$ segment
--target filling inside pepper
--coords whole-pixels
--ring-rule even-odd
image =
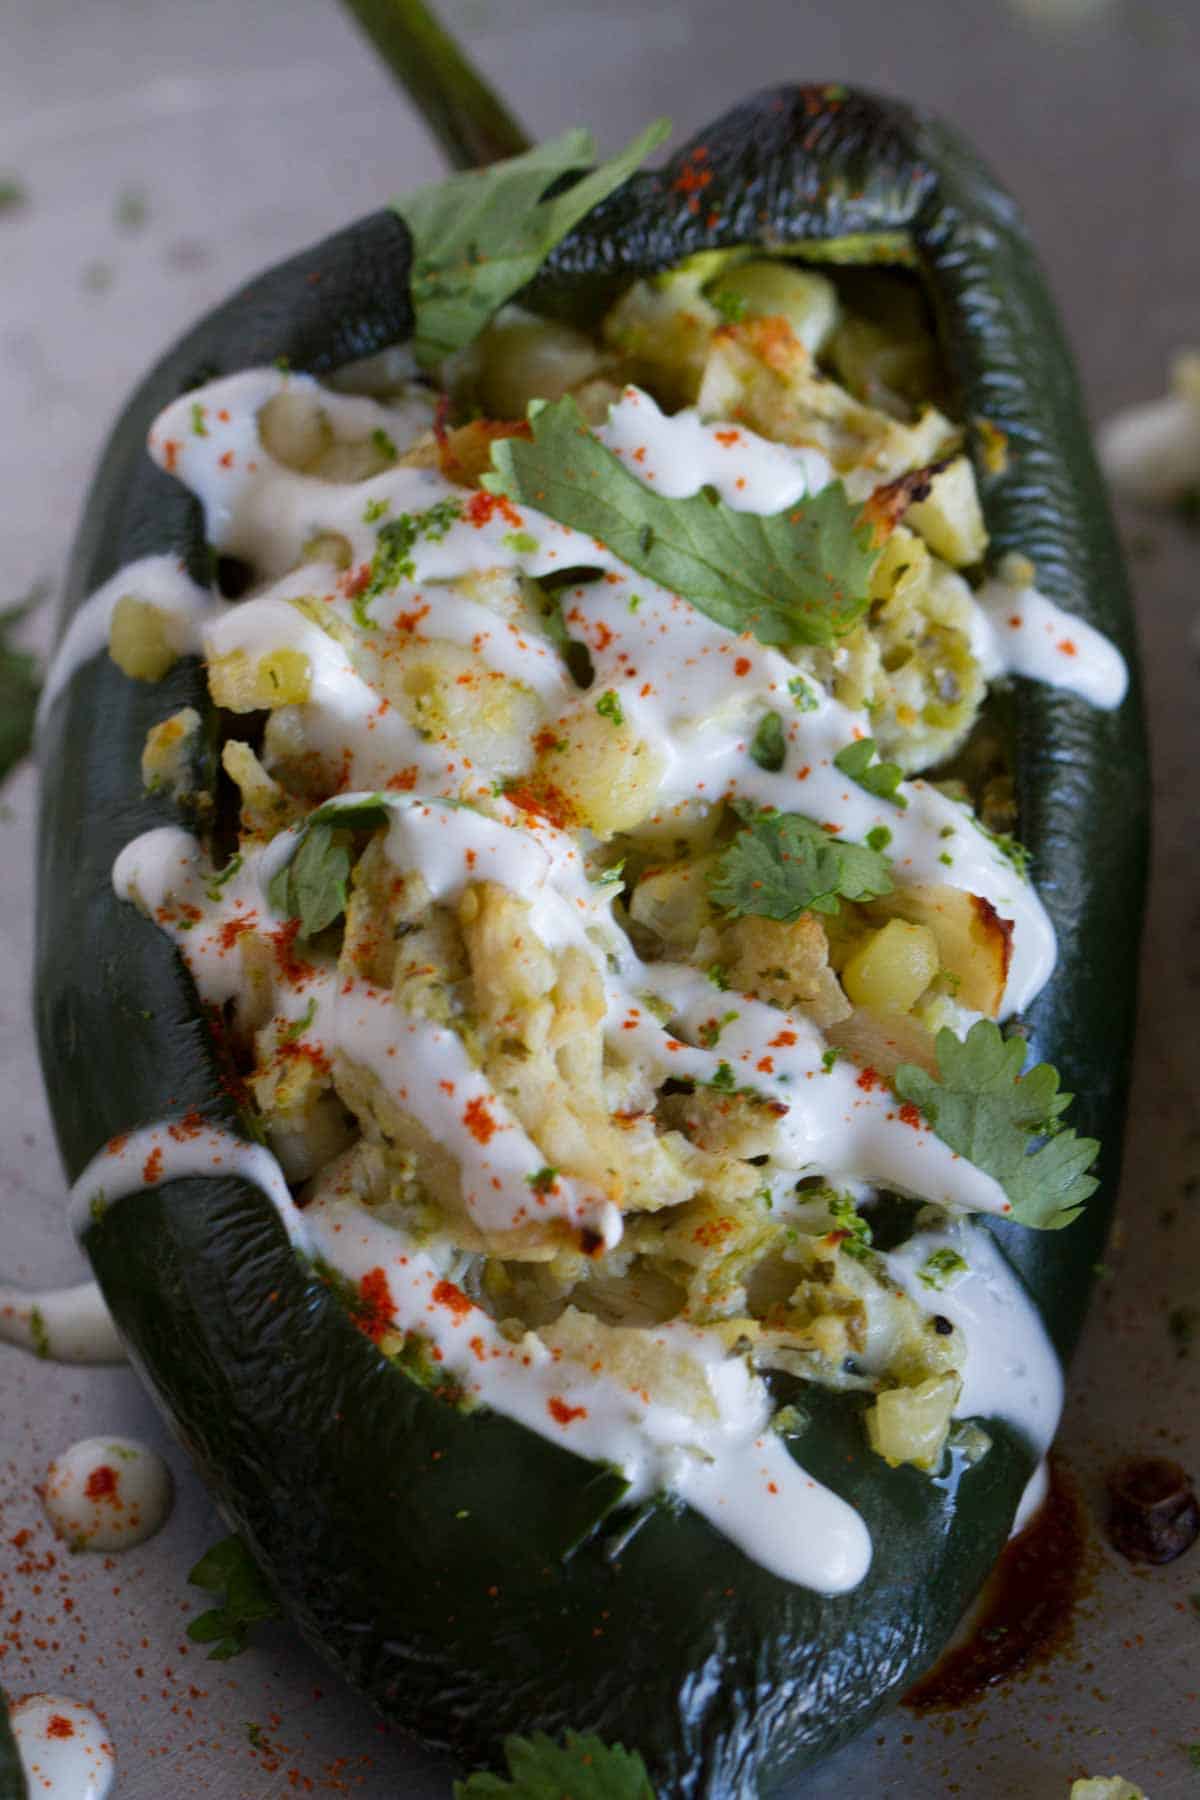
[[[862,1579],[870,1545],[858,1514],[803,1473],[805,1384],[852,1394],[871,1452],[936,1475],[948,1454],[986,1454],[979,1416],[1006,1417],[1043,1450],[1057,1420],[1058,1370],[1035,1312],[972,1213],[1011,1215],[1034,1227],[1064,1224],[1089,1192],[1092,1146],[1061,1127],[1057,1080],[996,1026],[1035,996],[1054,966],[1053,935],[1015,840],[1011,785],[983,706],[989,680],[1011,666],[1114,705],[1122,680],[1112,647],[1038,593],[1028,564],[992,568],[975,472],[918,284],[899,272],[821,269],[748,251],[711,254],[627,287],[592,331],[510,307],[430,376],[401,349],[346,371],[329,385],[270,368],[213,382],[171,406],[153,427],[151,453],[201,498],[226,597],[196,595],[154,562],[125,572],[111,614],[111,653],[130,676],[154,681],[196,643],[222,727],[217,805],[201,796],[207,730],[195,710],[165,716],[146,741],[144,779],[199,815],[136,840],[117,863],[116,886],[173,936],[221,1033],[252,1120],[298,1194],[315,1263],[386,1357],[457,1405],[489,1405],[626,1475],[631,1500],[673,1490],[780,1574],[835,1592]],[[1005,446],[983,435],[996,474]]]

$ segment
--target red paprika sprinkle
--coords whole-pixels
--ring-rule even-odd
[[[143,1165],[142,1174],[143,1181],[148,1185],[154,1185],[160,1179],[163,1166],[163,1154],[161,1148],[155,1147],[147,1157]]]
[[[46,1725],[46,1737],[57,1739],[69,1739],[75,1735],[75,1729],[73,1724],[67,1717],[56,1713],[51,1716]]]
[[[359,1281],[359,1303],[354,1312],[354,1324],[374,1342],[378,1342],[391,1325],[393,1317],[393,1304],[386,1273],[382,1267],[376,1267],[365,1274]]]
[[[860,1073],[857,1078],[857,1086],[868,1093],[882,1084],[880,1075],[873,1067],[867,1066]]]
[[[559,1396],[551,1396],[547,1402],[547,1409],[558,1424],[566,1427],[575,1419],[588,1417],[586,1407],[573,1407],[569,1405]]]
[[[499,1128],[495,1119],[488,1108],[486,1096],[477,1096],[468,1103],[463,1112],[462,1120],[473,1137],[481,1144],[487,1144]]]
[[[101,1465],[90,1473],[85,1485],[85,1494],[88,1499],[95,1501],[115,1498],[118,1487],[118,1478],[115,1469],[108,1465]]]
[[[459,1322],[474,1310],[473,1303],[457,1285],[443,1278],[434,1287],[431,1296],[435,1304],[445,1307]]]
[[[522,516],[505,496],[492,494],[478,489],[471,496],[464,509],[464,518],[477,529],[488,523],[498,513],[504,521],[517,528],[523,523]]]

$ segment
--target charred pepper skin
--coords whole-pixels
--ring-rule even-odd
[[[996,1421],[989,1455],[932,1479],[869,1454],[855,1397],[805,1391],[811,1422],[795,1449],[809,1470],[862,1510],[876,1546],[870,1575],[854,1593],[829,1599],[775,1580],[686,1508],[652,1507],[631,1537],[619,1478],[492,1414],[460,1412],[387,1363],[295,1253],[266,1197],[241,1181],[184,1179],[115,1203],[86,1233],[86,1249],[139,1367],[305,1635],[386,1712],[470,1764],[491,1757],[509,1730],[591,1730],[641,1750],[663,1795],[744,1800],[782,1785],[847,1739],[933,1660],[1001,1550],[1033,1456]],[[1045,591],[1110,635],[1134,665],[1131,613],[1121,561],[1060,328],[1012,202],[948,128],[897,103],[837,87],[784,87],[737,106],[658,171],[637,176],[593,213],[552,255],[527,297],[556,312],[595,318],[623,282],[708,248],[813,246],[850,239],[859,261],[907,256],[929,290],[962,415],[971,422],[992,551],[1027,554]],[[178,705],[211,713],[199,664],[185,661],[157,689],[132,683],[99,657],[77,673],[45,722],[36,1006],[48,1087],[65,1161],[72,1177],[112,1134],[193,1108],[233,1125],[237,1114],[191,983],[167,939],[111,894],[112,860],[133,835],[176,815],[139,788],[144,731]],[[1116,1186],[1135,994],[1148,793],[1137,682],[1118,714],[1098,714],[1070,696],[1018,681],[1007,705],[1021,829],[1060,940],[1060,969],[1025,1021],[1036,1055],[1055,1061],[1076,1100],[1074,1123],[1104,1140],[1103,1185],[1080,1222],[1060,1234],[996,1227],[1065,1355],[1078,1335]],[[117,427],[93,489],[72,562],[67,611],[132,557],[174,551],[201,575],[207,558],[198,504],[149,462],[144,437],[159,408],[199,380],[277,358],[318,374],[408,335],[409,235],[394,214],[379,213],[262,277],[201,323],[148,376]],[[1008,439],[1005,471],[989,475],[982,450],[994,430]]]
[[[28,1800],[28,1788],[10,1721],[8,1709],[4,1694],[0,1690],[0,1800]]]

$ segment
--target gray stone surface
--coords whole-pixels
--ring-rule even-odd
[[[89,471],[122,395],[158,349],[245,275],[439,170],[416,118],[332,3],[158,0],[7,0],[0,32],[0,171],[27,184],[29,205],[0,217],[0,604],[60,574]],[[687,132],[744,92],[782,77],[847,79],[920,98],[968,129],[1023,202],[1066,315],[1095,416],[1161,389],[1170,350],[1200,337],[1200,234],[1195,229],[1195,171],[1200,161],[1200,17],[1194,7],[1053,0],[1061,25],[1048,29],[1040,0],[913,0],[903,9],[869,0],[680,0],[664,5],[457,1],[448,15],[535,133],[589,121],[610,148],[659,110]],[[130,1372],[60,1370],[0,1348],[0,1667],[12,1694],[48,1688],[94,1700],[111,1723],[127,1800],[266,1800],[305,1790],[433,1800],[448,1793],[449,1777],[382,1728],[282,1630],[232,1665],[204,1662],[181,1633],[195,1606],[182,1574],[221,1527],[174,1448],[179,1504],[160,1538],[121,1559],[58,1558],[34,1490],[49,1457],[84,1433],[107,1428],[164,1440]],[[1157,838],[1135,1099],[1121,1218],[1072,1386],[1061,1447],[1097,1509],[1103,1470],[1117,1451],[1167,1451],[1200,1470],[1200,1342],[1186,1355],[1167,1331],[1171,1308],[1200,1304],[1200,1124],[1195,1111],[1198,1032],[1195,582],[1197,539],[1175,522],[1130,520],[1154,734]],[[1065,1796],[1071,1775],[1120,1770],[1163,1800],[1197,1791],[1185,1746],[1200,1739],[1200,1550],[1167,1571],[1137,1572],[1097,1546],[1093,1586],[1068,1651],[1045,1670],[954,1716],[921,1722],[895,1713],[802,1787],[808,1795]],[[63,1227],[63,1193],[27,1025],[34,777],[25,770],[4,795],[0,848],[0,1274],[37,1284],[71,1278],[79,1263]],[[47,641],[48,610],[31,634]]]

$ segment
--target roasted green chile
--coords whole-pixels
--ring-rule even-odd
[[[28,1790],[12,1729],[4,1693],[0,1690],[0,1800],[27,1800]]]
[[[137,1363],[303,1632],[381,1708],[470,1763],[492,1756],[506,1731],[584,1729],[640,1749],[663,1795],[741,1797],[772,1789],[846,1739],[933,1660],[1001,1550],[1033,1459],[1028,1447],[994,1421],[992,1452],[971,1468],[953,1455],[935,1480],[867,1453],[856,1396],[805,1391],[804,1465],[862,1511],[876,1546],[869,1577],[848,1595],[826,1598],[771,1577],[693,1513],[664,1503],[631,1520],[616,1477],[491,1414],[464,1415],[385,1361],[293,1251],[267,1198],[239,1180],[184,1179],[115,1203],[86,1233],[86,1249]],[[948,128],[899,104],[838,87],[783,88],[761,94],[725,115],[659,171],[634,176],[561,244],[523,298],[572,319],[595,319],[623,283],[705,249],[753,244],[850,261],[906,261],[929,292],[961,416],[969,421],[994,556],[1017,550],[1035,561],[1041,588],[1113,638],[1132,664],[1132,623],[1121,561],[1060,329],[1013,203]],[[137,833],[175,818],[169,804],[141,793],[138,762],[146,728],[178,705],[211,711],[200,665],[182,663],[158,689],[130,682],[101,656],[78,671],[44,723],[37,1001],[43,1060],[62,1151],[72,1177],[112,1134],[194,1108],[237,1125],[214,1036],[172,947],[151,923],[112,897],[115,854]],[[995,1226],[1065,1356],[1077,1339],[1116,1186],[1134,1004],[1148,794],[1137,680],[1117,714],[1098,712],[1062,692],[1022,682],[991,714],[1009,736],[1022,836],[1060,941],[1060,968],[1024,1023],[1036,1056],[1053,1060],[1076,1099],[1073,1123],[1104,1140],[1101,1193],[1064,1233]],[[143,445],[154,414],[194,382],[278,358],[318,374],[408,335],[409,234],[397,216],[381,212],[262,277],[197,326],[146,379],[113,433],[72,560],[68,610],[134,556],[176,551],[200,577],[208,564],[198,503],[151,464]],[[1005,438],[1006,466],[990,474],[984,451]]]

